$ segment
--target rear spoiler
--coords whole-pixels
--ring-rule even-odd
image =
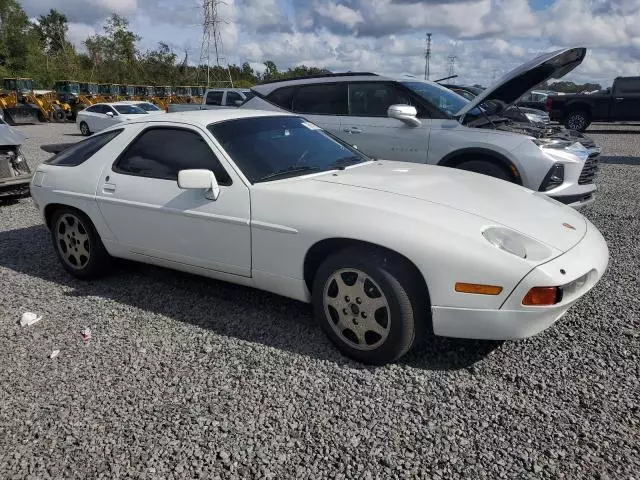
[[[68,143],[52,144],[42,145],[41,148],[44,151],[49,152],[47,153],[57,154],[65,150],[69,147],[76,144],[76,142],[72,142],[74,143]]]

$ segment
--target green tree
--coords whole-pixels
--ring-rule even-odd
[[[270,60],[263,62],[266,69],[263,74],[262,79],[266,81],[269,80],[274,80],[280,78],[281,74],[278,69],[275,63]]]
[[[103,28],[105,35],[95,35],[86,39],[84,43],[88,51],[93,64],[91,78],[96,77],[106,82],[113,82],[128,83],[131,71],[137,70],[138,62],[138,54],[136,44],[141,38],[130,30],[128,20],[116,14],[112,14],[107,20]]]
[[[26,60],[31,41],[31,25],[27,16],[20,5],[16,0],[0,0],[0,64],[3,65],[10,74],[24,74],[26,67]]]
[[[53,9],[51,9],[48,15],[39,17],[34,27],[39,36],[45,52],[50,55],[56,55],[64,52],[72,48],[66,37],[68,29],[68,22],[66,16]]]

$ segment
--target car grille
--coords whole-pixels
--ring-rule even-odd
[[[0,157],[0,179],[5,179],[10,178],[16,176],[13,172],[13,170],[8,157]]]
[[[589,155],[586,161],[579,178],[578,183],[582,185],[593,183],[599,167],[599,152],[595,152]]]

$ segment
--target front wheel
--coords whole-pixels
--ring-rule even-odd
[[[83,121],[82,121],[79,126],[81,134],[84,136],[89,136],[91,133],[87,123]]]
[[[470,161],[464,162],[456,166],[456,168],[464,170],[482,174],[507,181],[512,181],[512,177],[506,169],[494,163],[481,160],[474,160]]]
[[[587,113],[582,111],[576,111],[570,113],[566,118],[564,123],[566,128],[571,130],[575,130],[580,132],[584,132],[588,127],[590,123],[589,117]]]
[[[356,248],[351,248],[328,257],[319,268],[314,281],[312,297],[315,315],[329,337],[344,354],[364,363],[380,365],[395,361],[410,350],[421,327],[428,309],[426,299],[417,292],[416,282],[406,265],[387,252]]]
[[[65,270],[77,278],[86,279],[98,277],[107,270],[109,263],[109,255],[91,221],[85,214],[72,208],[62,207],[54,213],[51,224],[52,241],[57,255]]]

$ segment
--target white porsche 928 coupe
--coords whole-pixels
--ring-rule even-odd
[[[608,248],[600,232],[580,213],[531,190],[479,174],[442,167],[373,160],[300,117],[260,111],[222,109],[152,116],[114,126],[66,149],[38,167],[31,184],[31,194],[51,232],[55,250],[65,270],[80,278],[93,278],[108,268],[110,256],[136,260],[254,287],[313,304],[315,314],[333,342],[347,355],[364,362],[378,364],[394,361],[407,352],[417,338],[426,334],[482,339],[516,339],[531,336],[550,326],[599,281],[608,264]]]

